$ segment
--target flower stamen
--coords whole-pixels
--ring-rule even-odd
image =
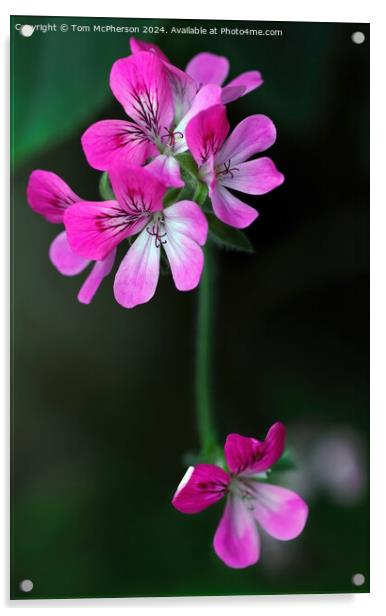
[[[183,137],[183,133],[179,131],[175,131],[165,126],[164,128],[166,132],[162,135],[161,136],[161,142],[164,142],[165,138],[166,140],[166,145],[172,148],[174,147],[177,139],[182,139]]]
[[[218,170],[216,173],[216,177],[220,177],[228,175],[232,178],[234,177],[233,172],[235,171],[239,171],[239,168],[235,167],[231,167],[231,160],[228,160],[228,161],[224,163],[224,169],[222,170]]]
[[[153,220],[153,224],[146,228],[147,233],[155,238],[155,244],[156,248],[159,248],[167,243],[167,239],[164,239],[167,235],[166,231],[161,232],[161,226],[164,231],[164,221],[162,217],[155,217]]]

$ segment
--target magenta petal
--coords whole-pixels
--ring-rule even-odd
[[[168,187],[178,188],[184,186],[184,182],[181,177],[179,164],[174,157],[166,155],[158,155],[146,166],[146,170],[150,171],[161,183]]]
[[[169,207],[164,210],[165,223],[173,233],[180,233],[189,237],[200,245],[204,245],[206,241],[208,233],[208,225],[207,220],[200,207],[195,202],[189,201],[180,201]]]
[[[109,275],[114,264],[116,253],[116,249],[113,249],[105,259],[101,261],[97,261],[94,265],[90,273],[83,284],[78,294],[78,302],[85,304],[89,304],[92,300],[100,285],[104,278]]]
[[[66,227],[68,241],[73,250],[86,258],[94,260],[102,260],[123,240],[141,230],[148,220],[148,214],[133,217],[127,210],[122,208],[117,201],[105,201],[103,202],[83,202],[75,204],[66,210],[64,223]]]
[[[174,153],[179,153],[184,151],[188,148],[185,138],[185,130],[190,120],[200,112],[213,106],[221,103],[221,88],[216,85],[206,85],[196,95],[188,112],[182,119],[177,126],[175,130],[175,134],[182,133],[183,137],[179,137],[174,147]]]
[[[167,57],[158,46],[151,42],[150,43],[142,40],[136,39],[135,37],[131,37],[129,41],[131,52],[135,54],[142,51],[146,51],[155,53],[159,58],[165,62],[169,62]]]
[[[35,170],[30,175],[27,187],[27,199],[29,204],[32,209],[52,223],[62,223],[65,209],[70,205],[81,200],[59,176],[52,172],[40,170]]]
[[[245,86],[226,86],[222,88],[221,101],[222,104],[227,104],[232,101],[236,100],[244,95],[246,89]]]
[[[63,231],[57,236],[55,238],[52,242],[49,249],[49,257],[51,261],[56,268],[62,275],[71,276],[78,274],[86,268],[90,261],[79,255],[74,252],[68,243],[66,231]]]
[[[204,263],[203,251],[199,245],[205,243],[208,231],[208,225],[205,217],[199,207],[194,202],[182,201],[166,209],[164,213],[165,222],[166,240],[163,246],[167,255],[175,285],[179,291],[188,291],[196,288],[199,283]]]
[[[238,199],[225,188],[218,184],[211,193],[211,200],[214,212],[221,221],[231,226],[238,228],[246,228],[257,218],[258,213],[255,209]]]
[[[143,51],[116,61],[113,65],[110,76],[110,86],[114,95],[124,108],[127,114],[152,137],[160,133],[164,126],[169,126],[173,118],[172,96],[164,64],[155,53]]]
[[[194,467],[190,467],[183,478],[174,495],[172,501],[173,506],[180,512],[188,514],[194,514],[202,511],[222,498],[226,492],[230,479],[228,475],[224,470],[217,466],[212,464],[199,464]]]
[[[184,234],[179,233],[172,229],[172,225],[165,223],[165,228],[167,232],[167,240],[164,246],[168,259],[176,288],[181,291],[188,291],[197,287],[200,281],[204,263],[204,257],[202,249],[197,243]]]
[[[83,149],[89,165],[98,170],[106,171],[117,154],[122,155],[127,163],[141,165],[154,151],[154,147],[142,129],[135,124],[121,120],[103,120],[92,125],[86,130],[81,139]]]
[[[232,80],[223,88],[222,95],[222,103],[227,104],[252,91],[262,85],[263,81],[260,71],[249,71],[244,73],[243,73],[236,78]],[[242,88],[242,94],[237,94],[236,88]]]
[[[303,530],[307,520],[308,514],[308,507],[304,500],[294,492],[285,488],[261,482],[254,482],[255,486],[253,491],[255,499],[254,504],[253,515],[265,531],[275,538],[281,540],[290,540],[296,538]]]
[[[267,149],[275,142],[276,136],[276,130],[272,121],[266,115],[253,115],[246,118],[238,124],[229,136],[218,154],[216,158],[216,165],[220,165],[230,160],[233,166],[245,161],[253,155]]]
[[[174,112],[174,123],[178,124],[181,120],[188,112],[192,105],[198,90],[198,85],[191,77],[181,70],[173,65],[168,63],[165,66],[166,71],[173,98]]]
[[[280,422],[276,422],[269,430],[264,441],[259,441],[253,438],[246,437],[236,434],[231,434],[227,437],[224,450],[227,465],[230,471],[235,474],[252,474],[264,471],[272,467],[274,463],[278,461],[284,450],[286,433],[285,426]]]
[[[216,531],[214,539],[214,549],[219,558],[228,566],[232,568],[244,568],[253,565],[258,561],[260,554],[260,541],[255,522],[251,513],[247,508],[244,502],[239,497],[229,494],[224,512]]]
[[[201,52],[192,58],[189,62],[186,68],[186,72],[200,85],[213,84],[222,85],[228,75],[229,69],[229,62],[226,57],[224,57],[208,52]]]
[[[186,130],[186,140],[193,157],[199,166],[203,165],[207,160],[214,157],[220,149],[229,131],[229,124],[226,114],[226,109],[224,105],[215,105],[198,113],[188,124]]]
[[[253,438],[245,437],[235,433],[231,433],[227,437],[224,448],[224,452],[227,465],[230,472],[234,474],[240,474],[252,464],[258,456],[262,445],[261,442]]]
[[[160,248],[155,245],[154,237],[148,234],[146,228],[137,238],[132,245],[123,259],[115,276],[114,289],[115,300],[125,308],[132,308],[140,304],[148,302],[154,295],[157,285],[159,276],[160,256]]]
[[[260,195],[267,193],[280,185],[284,182],[284,178],[283,174],[279,172],[271,159],[266,157],[262,157],[243,163],[238,163],[237,168],[232,168],[232,173],[224,176],[221,180],[222,185],[235,190],[249,194]]]
[[[139,218],[147,217],[151,211],[152,212],[161,210],[163,206],[162,200],[166,190],[165,184],[158,179],[147,167],[143,167],[128,165],[121,159],[115,160],[109,171],[109,176],[115,196],[122,209],[126,210],[133,219],[137,214]]]

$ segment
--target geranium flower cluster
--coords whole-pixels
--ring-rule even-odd
[[[263,81],[259,71],[246,72],[224,86],[229,69],[228,59],[209,53],[200,53],[191,60],[184,71],[174,66],[157,46],[132,38],[130,42],[132,55],[115,61],[110,74],[110,88],[128,116],[128,120],[113,119],[99,121],[88,128],[80,140],[89,165],[103,174],[100,185],[101,201],[94,202],[80,198],[55,172],[34,170],[28,181],[27,194],[30,207],[50,222],[65,227],[52,242],[49,253],[52,262],[63,275],[75,275],[94,264],[78,295],[79,302],[90,303],[103,280],[113,269],[119,243],[128,241],[129,247],[115,274],[114,293],[117,302],[128,309],[149,301],[155,293],[161,269],[161,260],[167,260],[176,288],[181,291],[193,290],[199,284],[204,265],[204,246],[208,237],[208,215],[217,217],[221,224],[240,229],[248,227],[259,213],[232,192],[261,195],[280,185],[285,179],[269,157],[252,158],[274,144],[276,137],[275,125],[267,116],[259,114],[248,116],[230,132],[226,105],[261,85]],[[224,448],[225,461],[218,464],[201,463],[189,468],[172,500],[174,507],[182,513],[195,514],[226,497],[225,510],[215,534],[213,545],[218,557],[231,568],[244,568],[257,562],[260,556],[260,542],[257,523],[270,535],[281,540],[293,539],[303,531],[308,515],[307,504],[293,491],[266,482],[272,466],[276,464],[284,452],[285,430],[283,424],[275,423],[263,441],[234,434],[228,435]]]
[[[204,199],[196,197],[196,190],[186,198],[188,188],[182,159],[190,156],[194,167],[196,187],[205,187],[214,214],[225,224],[242,230],[257,218],[258,212],[233,194],[231,190],[256,195],[267,193],[283,182],[283,177],[269,157],[251,158],[269,148],[276,139],[275,125],[266,115],[247,116],[230,134],[226,105],[261,85],[262,79],[258,70],[244,73],[223,87],[229,68],[228,59],[209,53],[200,53],[191,60],[184,71],[174,66],[156,45],[131,38],[131,55],[117,60],[111,68],[110,85],[112,92],[128,116],[128,120],[104,120],[91,125],[82,136],[81,143],[89,165],[107,175],[112,198],[96,202],[81,199],[57,174],[37,169],[30,176],[27,191],[29,206],[51,223],[64,224],[65,228],[52,242],[49,253],[52,262],[63,275],[76,275],[93,263],[92,269],[77,296],[80,302],[89,303],[103,280],[113,269],[118,244],[128,239],[130,246],[115,275],[114,294],[117,302],[128,309],[149,301],[155,293],[160,272],[161,252],[165,253],[177,289],[184,292],[194,289],[199,283],[204,264],[203,246],[208,237],[208,222],[202,207]]]

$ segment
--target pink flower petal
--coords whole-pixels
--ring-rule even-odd
[[[203,165],[207,161],[215,156],[220,149],[229,131],[229,124],[226,114],[226,109],[224,105],[215,105],[198,113],[188,124],[186,130],[186,140],[193,157],[199,166]]]
[[[158,152],[145,133],[140,127],[133,123],[121,120],[103,120],[92,125],[86,130],[81,139],[83,149],[89,165],[98,170],[105,171],[109,168],[115,156],[118,154],[124,157],[125,161],[129,164],[136,164],[140,165],[144,163],[148,157]]]
[[[114,294],[117,302],[126,308],[132,308],[140,304],[148,302],[154,295],[157,285],[159,276],[160,256],[160,248],[156,246],[154,239],[145,229],[134,242],[128,251],[121,263],[115,277],[114,288]]]
[[[232,568],[244,568],[253,565],[258,561],[260,554],[260,541],[255,522],[251,513],[241,499],[231,494],[228,497],[225,509],[215,534],[214,541],[214,549],[218,557],[228,566]]]
[[[178,188],[184,186],[184,182],[181,177],[179,164],[174,157],[166,155],[158,155],[146,166],[146,170],[150,171],[161,183],[168,187]]]
[[[68,276],[72,276],[78,274],[86,268],[90,262],[89,260],[75,253],[68,243],[66,231],[63,231],[57,236],[55,238],[52,242],[49,249],[49,258],[58,271],[63,275]]]
[[[276,422],[269,430],[264,441],[259,441],[253,438],[246,437],[233,433],[227,436],[224,451],[227,465],[231,473],[244,475],[248,474],[252,474],[264,471],[272,467],[274,463],[278,461],[284,450],[286,433],[285,426],[280,422]]]
[[[174,495],[172,501],[173,506],[180,512],[188,514],[194,514],[202,511],[222,498],[226,492],[230,479],[228,475],[224,470],[217,466],[212,464],[199,464],[194,467],[190,467],[183,478]]]
[[[249,71],[239,75],[239,76],[232,80],[223,88],[222,95],[222,101],[225,105],[229,103],[257,88],[263,84],[263,80],[260,71]],[[239,87],[243,88],[242,94],[237,95],[236,88],[241,88]]]
[[[82,202],[74,205],[66,211],[65,222],[69,243],[76,252],[84,257],[96,260],[104,259],[122,240],[141,231],[147,223],[152,212],[161,210],[163,206],[162,201],[166,188],[152,173],[145,168],[136,166],[127,166],[123,160],[116,160],[108,172],[117,201],[91,202]]]
[[[200,85],[213,84],[222,85],[228,75],[229,69],[229,62],[226,57],[224,57],[208,52],[201,52],[192,58],[189,62],[186,68],[186,72]]]
[[[106,201],[102,202],[82,202],[74,205],[66,211],[64,219],[69,243],[74,251],[88,259],[97,260],[105,259],[110,252],[124,239],[140,231],[145,225],[150,216],[146,211],[133,215],[128,210],[121,207],[117,201]]]
[[[190,120],[200,112],[208,108],[221,103],[221,88],[216,85],[206,85],[196,95],[188,112],[182,119],[177,126],[174,133],[182,133],[183,137],[178,139],[174,147],[174,153],[180,153],[184,151],[188,148],[185,137],[185,130]]]
[[[169,126],[173,118],[173,110],[171,90],[163,62],[152,52],[141,51],[131,56],[117,60],[113,65],[110,76],[110,85],[112,92],[125,109],[126,113],[152,137],[158,135],[164,126]]]
[[[165,209],[165,229],[167,236],[163,245],[169,261],[173,278],[177,289],[181,291],[193,290],[199,283],[203,268],[204,262],[203,252],[197,242],[197,238],[201,244],[205,242],[208,230],[207,220],[200,209],[194,202],[183,201]]]
[[[177,232],[186,235],[199,244],[204,245],[206,241],[208,233],[208,224],[206,218],[201,209],[195,202],[189,201],[181,201],[169,207],[164,210],[164,216],[166,224],[173,233]]]
[[[238,228],[243,228],[247,227],[257,218],[258,214],[256,210],[235,197],[225,188],[220,185],[216,185],[210,195],[214,212],[221,221],[231,226]]]
[[[163,197],[166,191],[166,186],[146,167],[141,167],[132,165],[128,165],[121,159],[116,159],[109,170],[109,176],[115,196],[121,207],[134,217],[136,213],[140,217],[149,213],[161,210],[163,206]]]
[[[83,284],[78,294],[78,302],[85,304],[89,304],[93,298],[104,278],[109,275],[114,264],[116,253],[117,250],[113,249],[104,260],[95,263],[90,273]]]
[[[272,121],[266,115],[253,115],[246,118],[237,125],[224,144],[217,156],[215,163],[220,165],[230,160],[233,166],[245,161],[253,155],[267,149],[275,142],[276,136],[276,130]]]
[[[201,247],[195,242],[185,235],[177,233],[172,233],[168,227],[168,238],[164,246],[168,259],[176,288],[181,291],[189,291],[197,287],[200,281],[204,263],[204,256]]]
[[[29,204],[32,209],[52,223],[62,223],[65,209],[70,205],[81,200],[59,176],[52,172],[40,170],[35,170],[30,175],[27,187],[27,199]]]
[[[261,482],[253,482],[255,485],[253,492],[255,497],[253,514],[255,518],[267,533],[273,537],[280,540],[290,540],[296,538],[303,530],[307,520],[308,514],[308,507],[304,500],[294,492],[285,488]]]
[[[165,62],[169,62],[167,57],[158,46],[151,42],[150,43],[142,40],[136,39],[135,37],[131,37],[129,41],[132,54],[135,54],[142,51],[146,51],[155,53],[159,58]]]
[[[283,174],[279,172],[271,159],[266,157],[262,157],[243,163],[238,163],[237,168],[232,167],[232,173],[227,174],[220,178],[220,183],[224,186],[234,189],[238,191],[250,194],[261,195],[267,193],[280,185],[284,182],[284,178]]]
[[[246,88],[245,86],[226,86],[222,88],[221,101],[222,104],[227,104],[241,97],[245,94]]]
[[[174,123],[178,124],[181,120],[188,112],[192,105],[198,90],[198,85],[190,76],[178,68],[171,64],[167,63],[165,67],[173,98],[174,112]]]

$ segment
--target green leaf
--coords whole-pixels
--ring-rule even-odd
[[[69,17],[11,16],[11,75],[12,153],[14,164],[19,164],[39,151],[52,147],[72,136],[79,136],[79,149],[81,135],[89,125],[98,120],[103,109],[114,101],[109,85],[109,75],[114,61],[130,53],[127,37],[109,33],[102,34],[73,32],[74,17]],[[31,37],[23,37],[15,28],[16,23],[41,24],[55,24],[58,32],[50,33],[37,32]],[[92,27],[93,19],[78,17],[75,21],[79,27]],[[132,20],[132,25],[148,25],[146,20]],[[60,25],[68,26],[68,31],[60,32]],[[121,25],[120,20],[110,20],[115,25]],[[152,37],[154,43],[157,37]]]
[[[212,214],[207,214],[210,237],[218,244],[222,247],[247,253],[251,254],[254,252],[254,248],[247,235],[242,231],[224,224]]]
[[[115,200],[115,196],[113,191],[111,185],[107,172],[104,172],[101,176],[99,183],[99,192],[103,200]]]

